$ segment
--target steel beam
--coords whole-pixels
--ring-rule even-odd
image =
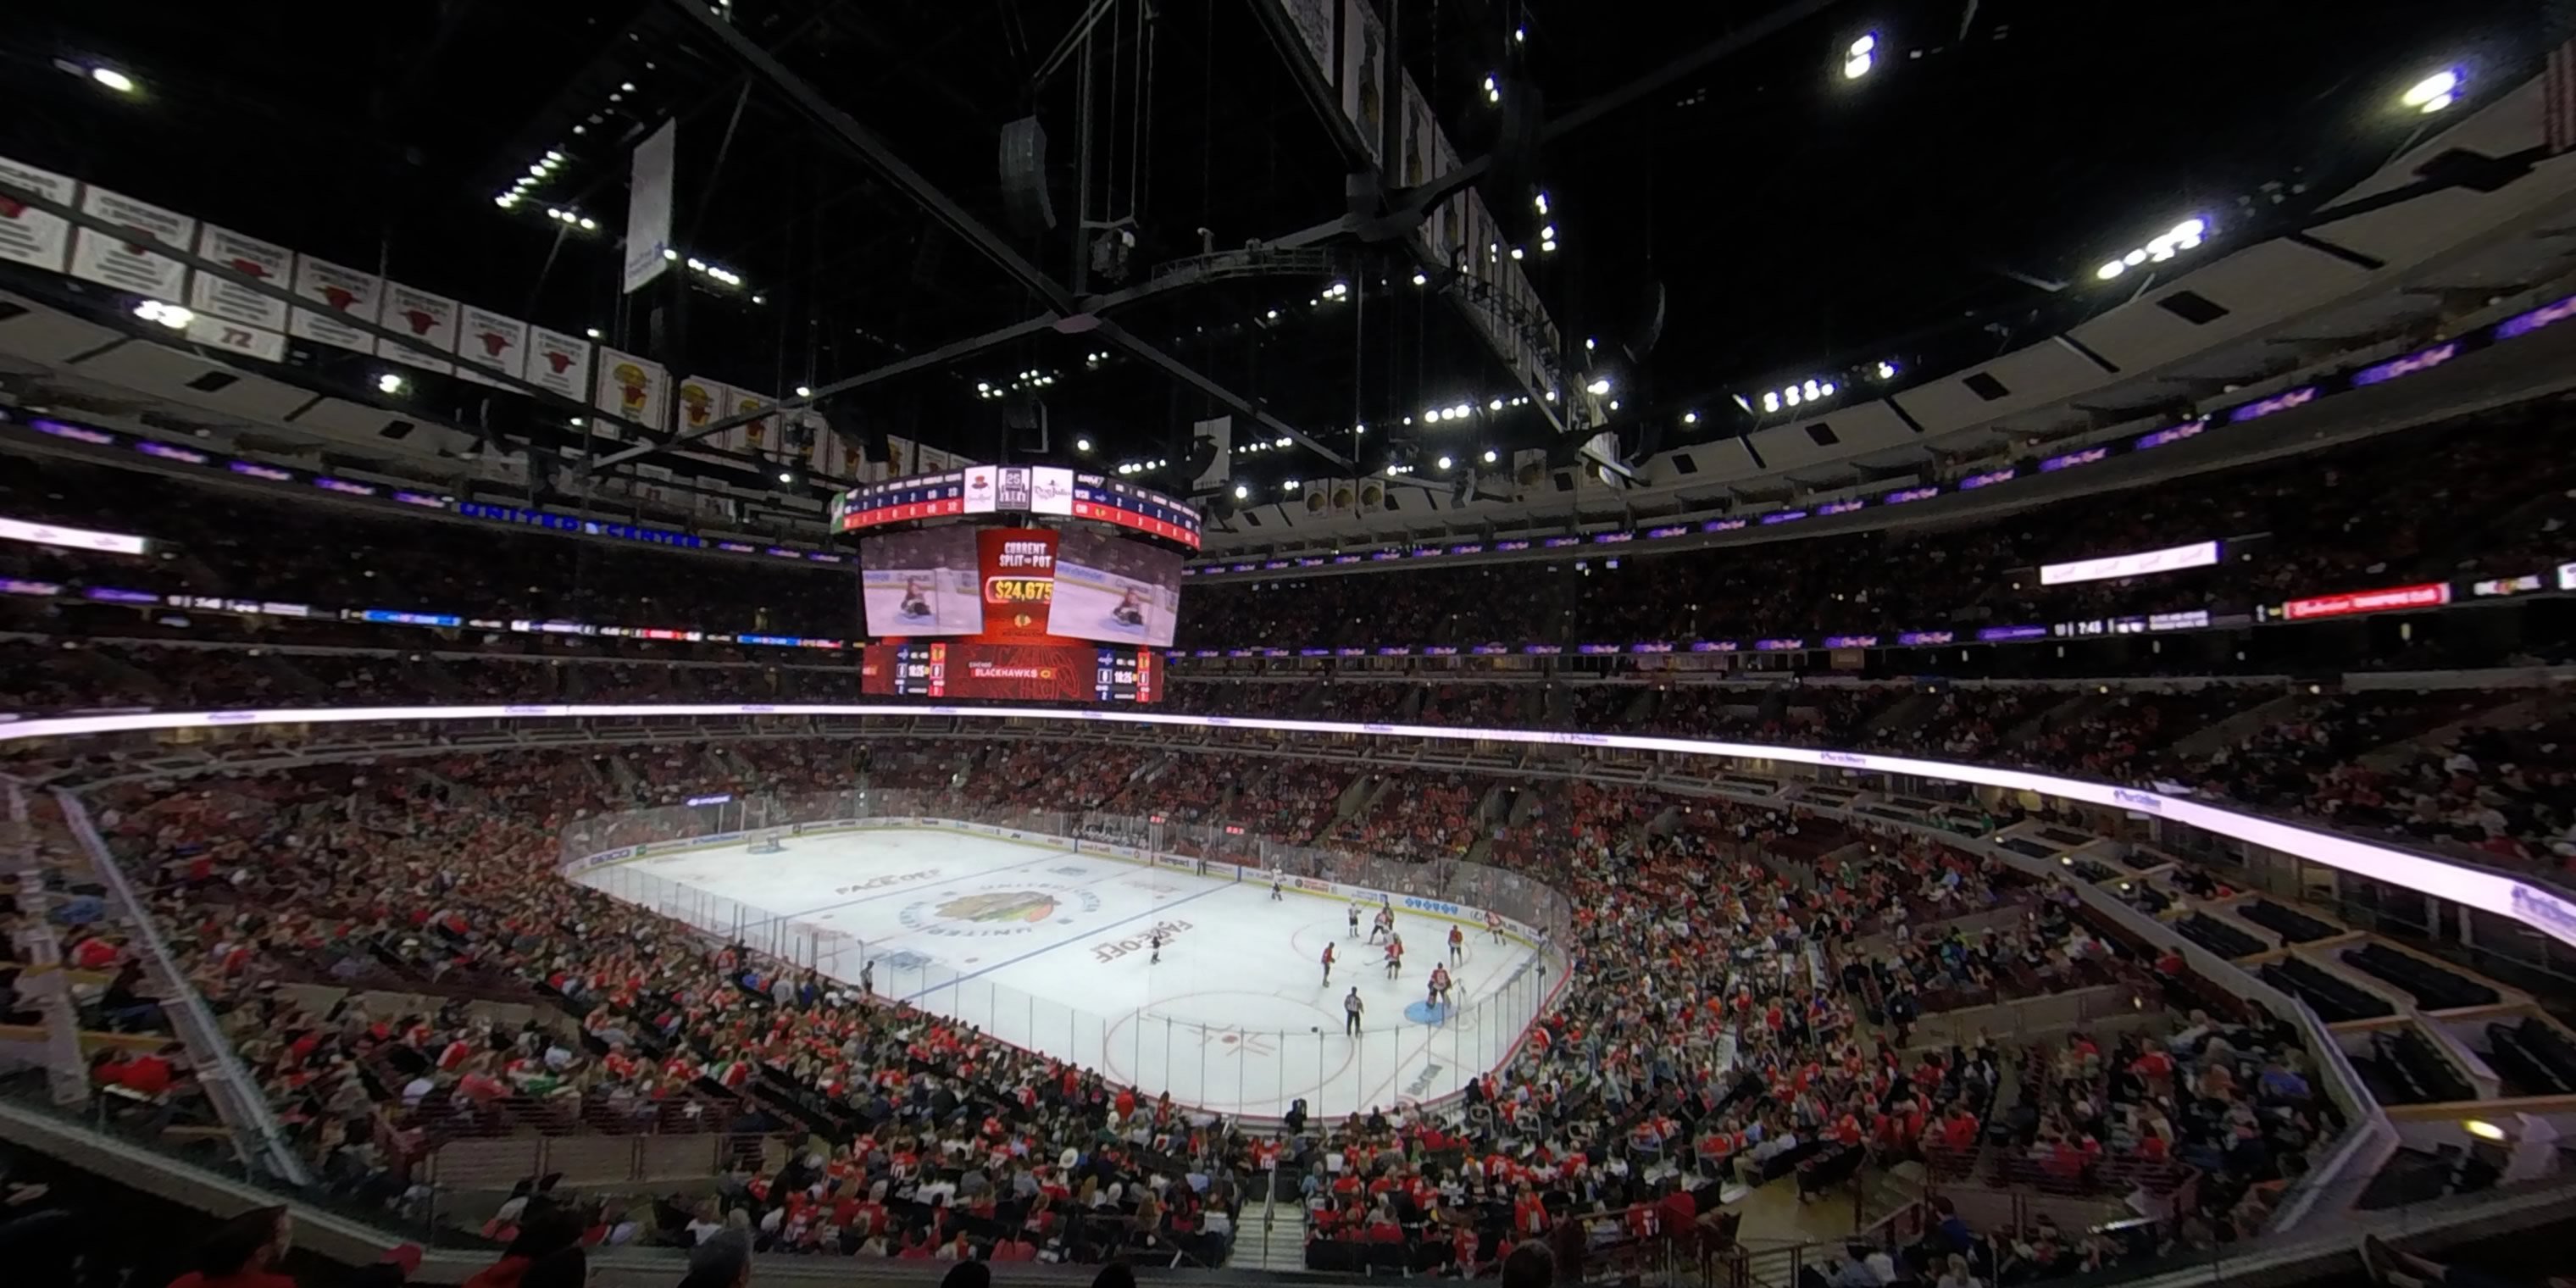
[[[1239,412],[1276,435],[1284,436],[1342,468],[1351,468],[1355,463],[1338,451],[1321,444],[1264,409],[1113,322],[1100,319],[1095,328],[1097,334],[1128,353]]]

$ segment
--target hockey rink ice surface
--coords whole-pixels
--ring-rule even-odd
[[[627,869],[851,938],[827,942],[818,964],[823,973],[855,984],[868,961],[876,993],[969,1022],[1009,1042],[1099,1071],[1114,1081],[1222,1113],[1277,1116],[1302,1097],[1317,1116],[1438,1098],[1505,1060],[1562,976],[1562,965],[1516,937],[1499,943],[1480,925],[1465,927],[1464,962],[1451,966],[1453,1006],[1440,1013],[1425,1003],[1430,967],[1448,958],[1446,917],[1395,909],[1407,953],[1399,979],[1386,980],[1382,949],[1347,935],[1348,899],[1291,890],[1274,902],[1267,875],[1247,871],[1240,882],[1027,842],[919,827],[793,836],[783,853],[756,854],[741,846],[684,851],[583,873],[582,881],[651,907],[615,874]],[[1342,997],[1356,984],[1366,1007],[1361,1035],[1346,1037]],[[1340,953],[1327,988],[1318,957],[1329,940]],[[1157,925],[1168,932],[1157,964],[1146,941]]]

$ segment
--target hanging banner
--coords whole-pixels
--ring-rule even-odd
[[[720,418],[727,398],[726,386],[703,377],[688,377],[677,384],[678,429],[683,432],[704,427]],[[721,449],[729,432],[696,441],[693,445],[713,449]]]
[[[184,250],[194,244],[196,221],[189,216],[90,185],[83,190],[80,210],[133,231],[127,235],[107,234],[83,227],[75,232],[71,261],[71,275],[172,303],[184,300],[186,269],[180,261],[154,249]]]
[[[456,348],[459,364],[456,371],[462,378],[482,384],[497,383],[477,370],[525,380],[529,349],[529,324],[469,305],[462,309]]]
[[[184,332],[191,342],[244,357],[271,362],[284,362],[287,355],[286,337],[282,333],[222,318],[199,313],[190,320]]]
[[[375,336],[343,324],[339,319],[350,318],[372,323],[377,319],[383,279],[306,255],[297,256],[294,294],[318,307],[297,307],[290,318],[289,333],[298,337],[370,354],[375,350]]]
[[[640,143],[633,154],[629,213],[625,243],[623,291],[630,294],[655,280],[667,267],[666,251],[670,250],[676,120],[666,123]]]
[[[525,377],[529,382],[578,402],[588,402],[592,399],[589,378],[592,344],[588,340],[551,331],[541,327],[531,327]]]
[[[456,300],[388,281],[381,313],[381,325],[411,338],[406,341],[381,340],[378,346],[378,355],[432,372],[445,373],[453,369],[446,356],[455,353],[460,308]]]
[[[669,375],[657,364],[604,346],[600,347],[594,404],[600,409],[649,431],[666,429]]]
[[[40,211],[8,197],[0,197],[0,259],[34,266],[59,273],[65,270],[70,242],[70,223],[60,216]],[[78,186],[67,177],[0,158],[0,178],[62,205],[73,205]]]
[[[186,305],[196,313],[282,333],[287,327],[289,307],[285,301],[261,294],[209,273],[195,272]],[[294,255],[286,248],[209,224],[201,227],[196,247],[198,256],[285,290],[293,279]]]
[[[1383,130],[1385,59],[1384,32],[1372,7],[1364,0],[1343,0],[1341,75],[1337,79],[1342,111],[1352,123],[1371,159],[1379,159]]]
[[[774,415],[762,416],[737,426],[726,435],[726,449],[756,456],[769,453],[778,446],[777,419]],[[722,388],[727,399],[720,414],[726,418],[757,412],[775,410],[775,400],[765,395],[757,394],[735,387],[727,386]]]

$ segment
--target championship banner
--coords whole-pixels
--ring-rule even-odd
[[[250,358],[272,362],[284,362],[287,356],[286,336],[282,333],[200,313],[189,321],[185,333],[191,342]]]
[[[666,427],[668,414],[669,377],[663,368],[648,360],[601,346],[593,403],[601,410],[649,430],[658,431]]]
[[[721,383],[702,377],[693,376],[681,380],[677,385],[678,429],[684,432],[703,428],[721,418],[727,398],[726,388]],[[722,440],[731,436],[731,430],[710,439],[701,438],[693,445],[709,449],[718,449],[726,446]]]
[[[455,352],[460,360],[456,373],[463,379],[486,385],[497,383],[481,371],[517,379],[526,379],[529,354],[529,324],[469,305],[463,307]]]
[[[196,313],[281,333],[287,328],[289,308],[286,302],[245,288],[208,272],[194,273],[186,305]],[[293,280],[294,255],[289,249],[210,224],[201,227],[195,251],[199,256],[284,290]]]
[[[589,340],[552,331],[542,327],[530,327],[525,377],[530,383],[578,402],[591,401],[589,377],[593,345]]]
[[[674,158],[676,120],[667,122],[638,145],[633,155],[629,211],[622,282],[624,293],[633,293],[651,282],[666,269],[671,242]]]
[[[777,417],[773,414],[758,417],[735,427],[725,435],[727,449],[752,455],[762,455],[780,446]],[[730,418],[746,414],[774,410],[776,399],[731,386],[719,386],[724,397],[721,416]]]
[[[377,320],[383,279],[306,255],[297,256],[294,293],[310,305],[295,308],[289,322],[290,335],[363,353],[375,352],[375,336],[344,324],[340,319],[356,319],[372,324]]]
[[[0,196],[0,259],[29,265],[59,273],[65,270],[70,243],[70,224],[65,218],[35,209],[13,199]],[[67,177],[0,157],[0,178],[65,206],[72,206],[77,194],[77,184]]]
[[[379,340],[378,355],[435,373],[447,373],[453,369],[446,356],[455,353],[460,308],[456,300],[388,281],[379,325],[411,338],[407,341]]]
[[[196,221],[191,217],[90,185],[83,191],[80,210],[136,231],[141,240],[84,228],[75,232],[71,260],[71,275],[171,303],[185,299],[185,265],[154,249],[182,250],[194,244]]]

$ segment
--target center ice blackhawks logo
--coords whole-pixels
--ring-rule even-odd
[[[938,905],[935,913],[944,918],[984,923],[1034,923],[1042,921],[1059,906],[1055,898],[1041,891],[1016,891],[979,893],[956,898]]]
[[[1071,924],[1071,914],[1098,912],[1102,902],[1096,894],[1078,887],[1033,882],[1014,888],[966,892],[942,891],[903,909],[897,917],[906,928],[930,935],[967,938],[984,938],[1024,934],[1047,924]]]

